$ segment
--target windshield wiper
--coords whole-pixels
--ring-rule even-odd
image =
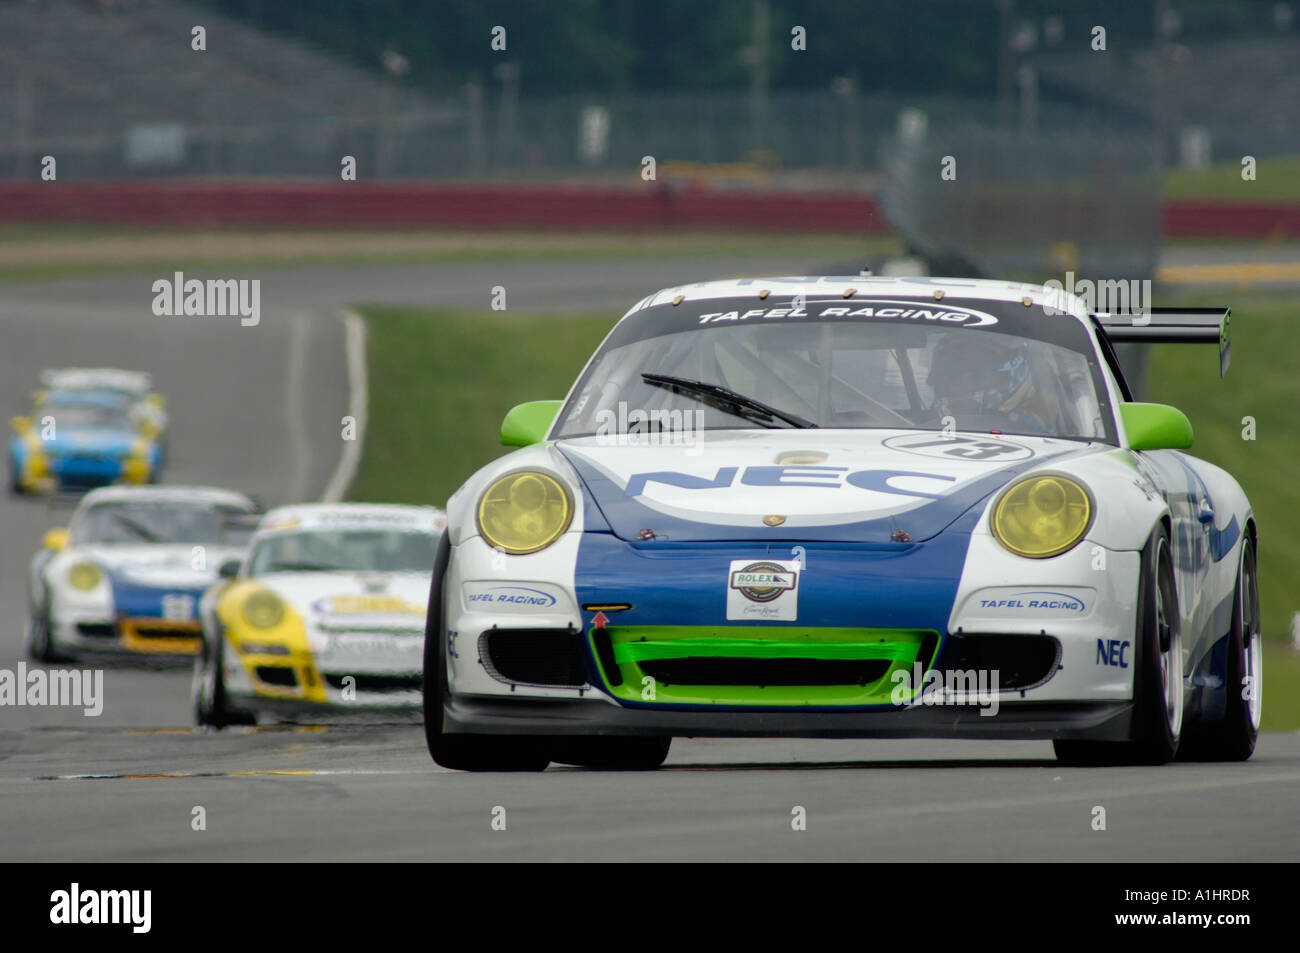
[[[672,376],[653,373],[642,373],[642,379],[647,383],[669,389],[673,392],[695,397],[735,415],[768,427],[774,427],[773,418],[781,420],[795,428],[806,429],[817,428],[817,424],[795,415],[775,408],[720,385]]]
[[[126,528],[138,537],[146,542],[153,543],[159,542],[159,537],[154,533],[125,515],[119,513],[115,513],[111,515],[115,521]]]
[[[263,572],[299,571],[314,572],[318,571],[325,572],[343,571],[340,567],[304,561],[294,562],[277,562]]]

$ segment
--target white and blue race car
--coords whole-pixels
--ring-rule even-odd
[[[200,646],[199,602],[223,561],[241,554],[259,507],[253,499],[236,492],[208,486],[100,487],[81,498],[67,528],[49,529],[31,562],[28,577],[29,620],[28,645],[32,657],[45,663],[86,655],[182,656],[195,654]]]
[[[503,421],[502,442],[520,448],[477,471],[451,498],[430,592],[424,678],[426,736],[434,761],[451,768],[539,770],[550,761],[598,767],[653,768],[663,762],[673,736],[926,737],[1049,739],[1067,763],[1166,762],[1179,755],[1218,759],[1249,758],[1259,726],[1261,657],[1255,516],[1233,476],[1190,455],[1192,425],[1173,406],[1133,402],[1111,342],[1205,341],[1219,344],[1221,374],[1228,362],[1226,311],[1091,315],[1082,299],[1036,286],[977,280],[809,277],[717,281],[669,289],[642,299],[611,331],[564,400],[521,404]]]

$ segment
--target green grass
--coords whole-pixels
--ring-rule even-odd
[[[498,442],[500,421],[510,407],[525,400],[562,397],[596,345],[614,322],[614,316],[514,316],[505,314],[369,307],[362,310],[370,326],[370,418],[361,470],[350,494],[353,499],[440,504],[476,469],[505,452]],[[1269,730],[1300,729],[1300,656],[1288,649],[1291,617],[1300,607],[1300,511],[1294,486],[1300,435],[1295,372],[1300,368],[1300,335],[1295,334],[1298,304],[1263,295],[1241,297],[1226,294],[1186,300],[1185,304],[1233,303],[1233,361],[1226,381],[1217,380],[1217,350],[1208,346],[1158,346],[1153,348],[1148,399],[1175,404],[1187,413],[1197,433],[1193,453],[1228,469],[1242,483],[1254,506],[1260,528],[1261,599],[1268,652],[1265,667],[1265,727]],[[1242,440],[1242,420],[1254,416],[1257,440]]]
[[[1263,683],[1261,731],[1291,731],[1300,730],[1300,654],[1287,647],[1273,643],[1265,643],[1264,676]]]
[[[1192,199],[1215,199],[1253,201],[1300,200],[1300,157],[1289,156],[1262,159],[1257,162],[1255,181],[1242,180],[1242,167],[1240,159],[1213,165],[1203,170],[1173,169],[1166,174],[1164,192],[1165,198]]]
[[[363,460],[349,497],[359,500],[443,505],[450,494],[474,471],[506,451],[499,443],[500,423],[513,405],[532,399],[563,398],[589,356],[619,316],[516,316],[501,312],[465,312],[371,307],[361,309],[369,324],[370,405]]]
[[[820,232],[741,232],[720,230],[569,232],[517,229],[500,231],[446,228],[409,231],[408,236],[433,235],[431,247],[394,250],[368,247],[346,231],[299,229],[229,229],[71,224],[0,225],[0,283],[52,280],[128,272],[149,273],[247,268],[286,268],[344,264],[411,264],[453,262],[584,259],[670,259],[706,256],[787,255],[793,270],[806,260],[876,260],[903,254],[903,244],[894,236]],[[50,242],[56,249],[61,241],[77,247],[50,261],[6,261],[6,246],[19,250],[31,242]],[[170,243],[164,252],[139,256],[136,260],[112,260],[109,247],[162,238]],[[335,247],[295,251],[295,240],[302,235],[339,239]],[[200,245],[216,238],[224,249],[217,253]],[[240,239],[247,236],[256,242],[242,248]],[[381,229],[361,230],[362,235],[381,233]],[[402,230],[388,230],[387,234],[402,237]]]
[[[1240,481],[1254,508],[1260,530],[1260,579],[1264,633],[1269,639],[1289,639],[1291,616],[1300,609],[1300,543],[1300,503],[1296,490],[1297,453],[1300,449],[1300,420],[1297,416],[1296,372],[1300,367],[1300,338],[1295,334],[1300,305],[1265,295],[1241,296],[1225,293],[1186,299],[1186,304],[1232,303],[1232,363],[1226,379],[1219,381],[1217,350],[1212,346],[1170,345],[1152,347],[1147,399],[1179,406],[1188,416],[1196,433],[1192,453],[1226,469]],[[1255,419],[1255,440],[1243,439],[1243,417]]]

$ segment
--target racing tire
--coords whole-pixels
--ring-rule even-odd
[[[550,750],[551,761],[598,770],[625,771],[642,771],[659,769],[665,761],[671,746],[672,737],[578,737],[557,740]]]
[[[54,641],[50,630],[48,606],[32,609],[29,619],[27,639],[27,648],[29,656],[36,661],[47,664],[69,661],[70,657],[59,650]]]
[[[211,650],[205,637],[200,653],[195,662],[192,692],[195,722],[198,727],[205,727],[219,730],[232,725],[256,725],[256,718],[254,713],[235,708],[230,704],[225,688],[219,649]]]
[[[443,703],[449,692],[445,651],[446,643],[444,617],[443,582],[450,556],[449,533],[444,533],[439,544],[431,584],[426,626],[423,660],[423,718],[427,747],[435,763],[445,768],[473,772],[535,772],[545,770],[550,760],[539,739],[516,736],[449,734],[443,731]]]
[[[1190,730],[1180,749],[1179,760],[1216,761],[1243,761],[1250,758],[1255,748],[1262,710],[1262,641],[1255,542],[1248,534],[1244,541],[1234,597],[1232,627],[1228,637],[1225,680],[1226,693],[1224,720]]]
[[[1057,739],[1053,743],[1057,759],[1066,765],[1079,766],[1166,764],[1175,758],[1181,735],[1184,699],[1181,626],[1168,532],[1162,525],[1152,536],[1142,551],[1135,631],[1134,699],[1129,740],[1121,742]]]

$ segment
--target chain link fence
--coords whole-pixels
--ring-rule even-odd
[[[774,94],[757,107],[748,95],[737,93],[514,98],[506,91],[470,84],[449,100],[434,101],[383,83],[350,100],[340,96],[332,110],[308,94],[297,104],[281,101],[243,102],[195,73],[181,81],[152,107],[138,100],[120,106],[110,100],[92,109],[72,104],[65,90],[42,87],[36,77],[0,75],[0,178],[35,179],[43,156],[53,155],[67,175],[82,179],[182,176],[337,178],[343,155],[356,158],[359,175],[369,180],[561,177],[635,178],[649,155],[659,164],[749,165],[751,181],[783,169],[854,173],[875,168],[882,147],[895,128],[900,110],[920,106],[938,127],[976,116],[995,124],[995,105],[986,101],[946,100],[919,101],[901,96],[824,93]]]
[[[904,129],[889,141],[881,157],[887,175],[880,196],[889,221],[919,255],[971,274],[1034,278],[1072,272],[1080,278],[1127,280],[1152,277],[1161,233],[1161,153],[1154,135],[1106,130],[1004,131],[966,123],[932,132],[922,113],[904,116]]]

